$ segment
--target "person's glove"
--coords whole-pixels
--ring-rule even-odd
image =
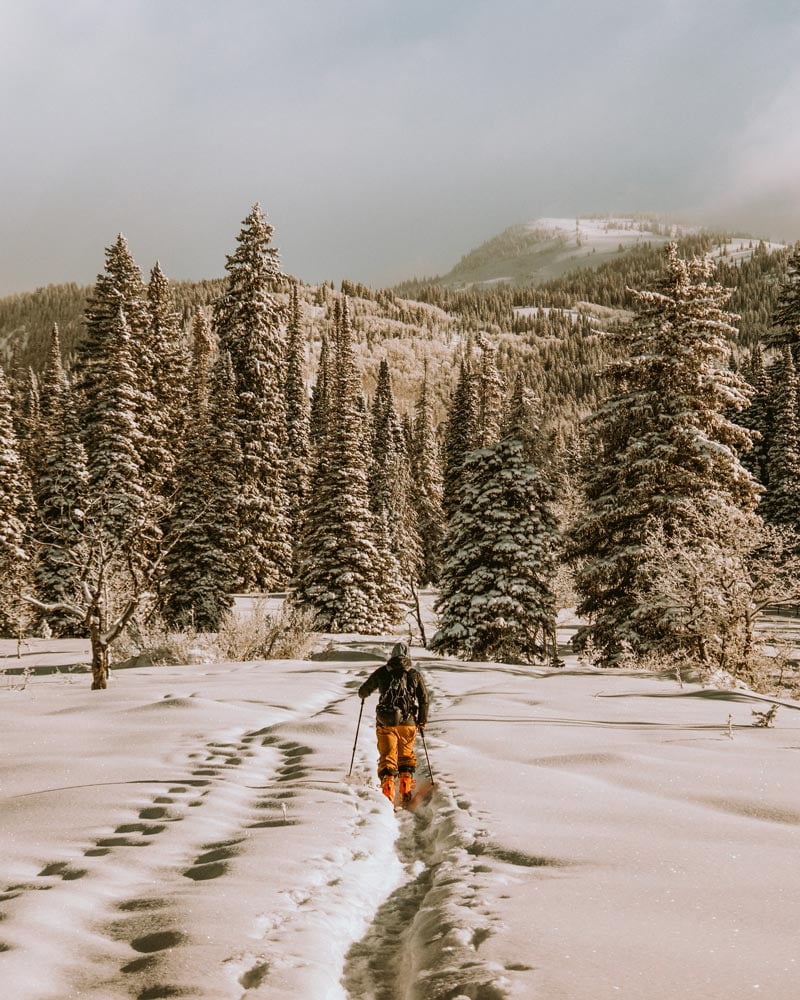
[[[421,723],[418,723],[417,726],[418,730],[423,731],[424,731],[425,727],[425,724]]]

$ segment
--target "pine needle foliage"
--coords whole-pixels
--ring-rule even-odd
[[[201,631],[218,631],[233,604],[237,565],[236,554],[238,549],[236,503],[241,462],[235,419],[236,403],[233,371],[229,356],[224,352],[218,357],[212,373],[208,400],[201,397],[193,406],[193,418],[176,474],[178,486],[173,509],[168,520],[165,539],[167,554],[164,561],[165,585],[165,617],[171,623],[183,627],[190,625]],[[205,366],[205,356],[201,354],[198,363]]]
[[[751,434],[728,419],[731,412],[746,408],[750,391],[744,379],[725,366],[736,317],[723,310],[730,294],[712,279],[712,265],[705,259],[682,260],[674,243],[665,247],[665,273],[656,291],[635,291],[637,314],[633,323],[613,337],[622,357],[604,371],[612,391],[590,421],[589,466],[586,470],[586,508],[572,531],[571,552],[578,565],[576,583],[582,599],[577,611],[591,620],[583,638],[591,637],[602,664],[612,663],[628,648],[636,653],[657,651],[668,638],[669,627],[659,609],[648,604],[647,594],[654,589],[657,571],[649,557],[648,544],[656,531],[667,540],[679,530],[702,537],[711,523],[728,521],[758,505],[760,489],[739,460],[739,453],[750,447]]]
[[[27,516],[30,506],[30,484],[19,453],[18,444],[12,417],[12,395],[4,371],[0,366],[0,636],[18,636],[24,616],[19,597],[29,574],[29,559],[25,544],[28,527]]]
[[[34,564],[34,583],[37,597],[47,605],[68,604],[79,588],[80,567],[72,555],[79,546],[83,532],[83,508],[86,499],[87,479],[86,455],[80,440],[75,404],[69,379],[63,368],[58,330],[54,326],[49,361],[42,380],[42,453],[35,484],[37,514],[32,533],[37,542]],[[82,634],[82,622],[64,606],[47,615],[47,626],[57,635]]]
[[[345,298],[340,308],[336,303],[336,323],[330,379],[329,407],[322,436],[317,439],[315,463],[301,543],[299,567],[294,582],[295,602],[314,611],[320,629],[335,632],[379,633],[391,624],[391,615],[383,605],[380,584],[382,562],[375,541],[375,526],[369,506],[369,494],[364,444],[364,425],[360,397],[360,381],[353,354],[351,330],[347,302]]]
[[[284,329],[285,311],[274,293],[282,281],[277,248],[272,245],[273,230],[257,203],[243,222],[234,253],[226,257],[227,288],[215,307],[214,322],[220,350],[230,355],[235,377],[237,431],[242,457],[242,481],[239,501],[240,585],[247,590],[272,590],[287,582],[292,558],[289,505],[286,483],[285,346]]]
[[[427,362],[416,405],[410,443],[412,501],[415,507],[417,528],[421,549],[420,582],[423,586],[433,584],[438,580],[441,560],[441,547],[445,521],[442,503],[442,474],[437,437],[433,421],[429,393]]]
[[[301,312],[296,282],[292,287],[290,299],[290,314],[287,335],[285,377],[284,387],[286,420],[286,483],[289,505],[289,514],[293,544],[293,568],[296,564],[303,512],[307,501],[311,460],[310,453],[310,437],[309,404],[305,378],[305,342],[301,326]]]
[[[448,523],[445,534],[439,598],[434,606],[439,615],[439,628],[429,646],[434,651],[477,661],[530,662],[550,650],[555,626],[555,596],[552,588],[556,566],[557,527],[553,507],[553,487],[541,465],[533,461],[532,439],[537,429],[532,425],[530,400],[522,396],[501,439],[490,446],[471,451],[466,457],[461,502]]]
[[[480,405],[476,378],[469,360],[462,360],[460,367],[459,378],[452,398],[445,430],[444,457],[443,506],[446,517],[451,518],[460,504],[464,475],[464,465],[466,457],[479,443],[481,435],[479,419]]]

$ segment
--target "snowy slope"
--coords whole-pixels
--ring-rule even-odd
[[[658,247],[669,241],[700,232],[700,227],[675,225],[644,216],[595,216],[591,217],[544,217],[511,227],[464,256],[450,272],[438,281],[443,284],[459,287],[500,283],[537,284],[559,277],[576,268],[594,268],[618,258],[633,248],[646,244]],[[728,262],[740,262],[751,256],[759,240],[733,237],[725,244],[714,249],[712,257],[724,256]],[[782,248],[783,244],[764,243],[769,252]]]
[[[646,218],[610,217],[541,218],[510,228],[469,253],[445,276],[439,280],[443,284],[461,287],[476,284],[486,285],[498,282],[526,284],[543,282],[560,276],[577,267],[597,267],[644,243],[659,246],[680,235],[695,231],[690,228],[660,225]]]
[[[356,687],[386,655],[392,638],[336,637],[316,660],[130,669],[114,673],[108,692],[90,692],[85,676],[55,675],[0,681],[0,712],[4,751],[0,771],[0,984],[13,1000],[155,1000],[160,997],[398,1000],[625,997],[648,1000],[798,996],[796,932],[800,922],[800,830],[799,715],[790,707],[780,708],[775,730],[751,729],[751,697],[679,685],[670,678],[582,669],[573,657],[563,671],[455,662],[413,650],[434,694],[427,742],[438,786],[432,802],[414,815],[394,814],[375,786],[371,702],[364,714],[352,781],[346,780],[358,712]]]

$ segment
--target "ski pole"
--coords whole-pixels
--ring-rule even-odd
[[[357,743],[361,720],[363,711],[364,699],[361,699],[361,705],[358,720],[352,754],[350,768],[348,772],[348,777],[351,777],[353,766]]]
[[[435,781],[431,766],[426,743],[425,738],[424,727],[419,729],[421,735],[427,763],[431,780],[431,784],[435,786]]]

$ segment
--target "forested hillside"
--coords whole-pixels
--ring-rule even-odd
[[[652,288],[662,265],[661,247],[647,242],[633,246],[601,266],[582,266],[546,283],[523,286],[500,284],[457,289],[439,284],[408,282],[390,290],[373,290],[357,282],[344,281],[341,290],[348,293],[353,334],[368,393],[373,391],[380,362],[386,359],[393,373],[396,400],[402,412],[411,411],[423,365],[428,364],[431,399],[437,421],[443,418],[454,383],[454,373],[469,336],[484,331],[497,340],[499,369],[508,376],[520,369],[544,404],[550,424],[568,426],[595,405],[599,388],[596,375],[608,357],[604,338],[597,335],[625,320],[633,303],[632,289]],[[735,356],[755,345],[768,332],[790,251],[752,240],[731,241],[722,235],[696,234],[679,240],[681,255],[717,254],[716,279],[733,290],[729,309],[742,317],[730,345]],[[58,324],[63,352],[68,366],[84,331],[83,315],[92,286],[58,285],[0,299],[0,360],[8,370],[43,369],[54,322]],[[332,307],[340,292],[331,286],[298,285],[310,376],[314,373],[323,335],[332,330]],[[175,282],[171,289],[185,330],[197,308],[208,313],[225,286],[221,278],[195,282]],[[278,287],[275,296],[288,303],[286,287]]]
[[[110,644],[128,625],[160,614],[166,628],[220,630],[230,616],[233,592],[290,591],[292,610],[322,630],[374,634],[400,623],[423,585],[438,585],[439,629],[430,648],[472,660],[558,661],[555,610],[577,600],[595,661],[609,666],[635,656],[679,656],[753,676],[753,623],[761,607],[800,600],[800,443],[796,368],[800,338],[800,251],[697,233],[663,247],[637,246],[594,270],[580,269],[538,286],[455,289],[434,285],[375,291],[356,283],[303,285],[282,272],[272,228],[257,204],[245,220],[225,264],[226,280],[172,285],[156,263],[146,280],[122,235],[105,252],[105,268],[91,289],[66,286],[6,299],[0,315],[8,382],[0,369],[0,632],[17,635],[29,629],[91,635],[95,687],[105,687]]]

